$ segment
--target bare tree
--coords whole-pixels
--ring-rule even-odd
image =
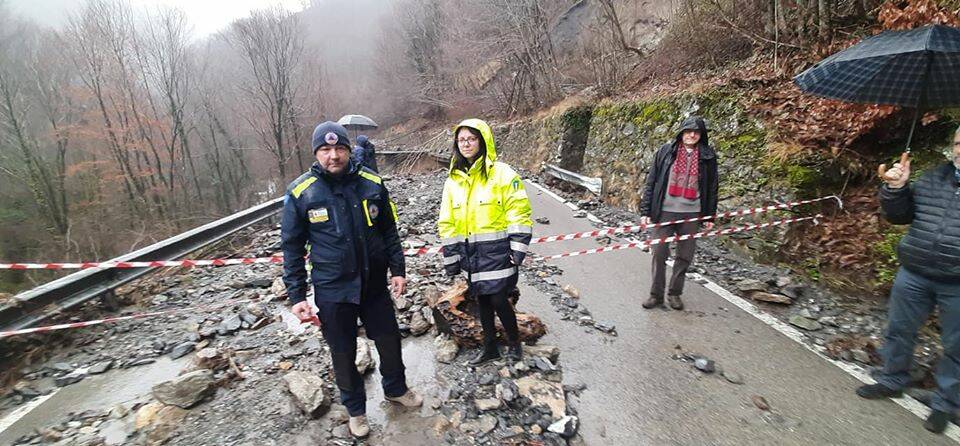
[[[248,111],[244,117],[256,132],[275,160],[280,179],[287,179],[287,164],[292,156],[292,150],[288,142],[289,137],[291,110],[295,110],[295,77],[301,64],[304,50],[303,31],[297,15],[280,7],[255,11],[249,17],[235,21],[226,35],[227,40],[242,56],[245,63],[245,76],[241,89],[247,101]]]
[[[13,153],[6,153],[6,148],[0,154],[4,162],[0,169],[9,176],[19,181],[30,189],[51,229],[55,233],[62,236],[68,232],[70,224],[64,179],[66,165],[65,154],[69,138],[65,128],[60,127],[60,107],[54,98],[50,97],[53,79],[49,76],[33,78],[39,43],[36,32],[23,26],[15,26],[10,35],[0,35],[0,136],[5,143],[0,148],[11,147]],[[31,128],[30,104],[40,102],[44,114],[54,127],[54,161],[49,161],[45,155],[42,141]],[[18,48],[13,47],[14,42],[20,43]]]
[[[148,71],[152,89],[160,93],[166,106],[166,118],[169,122],[169,138],[165,138],[169,145],[171,155],[180,154],[183,166],[189,169],[189,174],[196,193],[196,198],[202,201],[204,196],[190,147],[188,135],[188,125],[185,118],[188,98],[191,94],[192,68],[191,56],[188,50],[189,30],[185,15],[178,9],[165,9],[145,21]],[[179,152],[175,149],[179,145]]]

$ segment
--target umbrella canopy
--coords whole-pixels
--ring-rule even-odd
[[[921,109],[949,107],[960,105],[960,28],[941,25],[929,25],[924,27],[903,31],[888,31],[865,39],[859,43],[828,57],[795,77],[794,81],[801,90],[819,96],[851,102],[897,105],[916,108],[905,150],[910,153],[910,144]]]
[[[865,39],[859,43],[829,57],[795,77],[794,81],[801,90],[815,95],[852,102],[896,105],[918,108],[936,108],[960,105],[960,28],[941,25],[929,25],[924,27],[903,31],[888,31]]]
[[[345,115],[338,120],[338,123],[351,130],[369,130],[378,128],[378,124],[368,117],[361,115],[352,114],[350,115]]]

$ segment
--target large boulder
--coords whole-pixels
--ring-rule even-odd
[[[298,408],[312,418],[318,418],[323,415],[330,409],[331,401],[330,397],[327,393],[324,385],[324,381],[317,375],[312,373],[299,371],[294,371],[287,374],[283,377],[294,400]]]
[[[179,407],[187,410],[197,404],[215,391],[213,372],[209,370],[198,370],[180,376],[171,380],[155,385],[152,390],[153,396],[159,401],[165,404]]]

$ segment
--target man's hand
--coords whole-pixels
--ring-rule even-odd
[[[644,227],[648,226],[651,222],[651,221],[650,217],[644,216],[640,218],[640,225],[644,226]]]
[[[307,301],[301,301],[294,305],[291,309],[291,311],[296,317],[302,321],[308,320],[312,318],[314,314],[313,309]]]
[[[711,230],[715,227],[715,223],[712,221],[707,221],[703,223],[704,230],[705,229],[709,231]]]
[[[394,298],[398,298],[403,295],[405,291],[406,281],[405,277],[401,276],[395,276],[391,278],[391,286]]]
[[[898,189],[904,187],[909,180],[910,172],[910,163],[909,154],[904,152],[901,156],[899,163],[895,163],[891,169],[887,170],[886,168],[886,164],[881,164],[878,169],[878,173],[880,177],[887,185],[890,189]]]

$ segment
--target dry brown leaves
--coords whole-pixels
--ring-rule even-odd
[[[819,225],[805,228],[792,234],[790,243],[784,247],[784,254],[799,261],[813,257],[819,259],[821,265],[849,276],[872,277],[874,266],[873,247],[884,240],[880,231],[879,218],[879,204],[875,188],[867,186],[852,191],[844,196],[844,209],[834,215],[829,215],[823,219]],[[869,283],[862,283],[864,289],[872,289],[873,285]]]
[[[939,7],[934,0],[911,0],[905,3],[888,1],[881,6],[878,18],[883,30],[906,30],[930,24],[939,24],[960,27],[959,11],[952,11]],[[902,7],[898,5],[906,4]]]
[[[766,82],[758,88],[752,90],[754,97],[754,112],[768,123],[768,127],[774,130],[775,135],[780,141],[814,149],[826,149],[836,156],[841,150],[854,144],[859,138],[875,129],[896,112],[897,107],[886,105],[873,105],[849,103],[805,94],[790,80],[779,80],[774,82]]]

